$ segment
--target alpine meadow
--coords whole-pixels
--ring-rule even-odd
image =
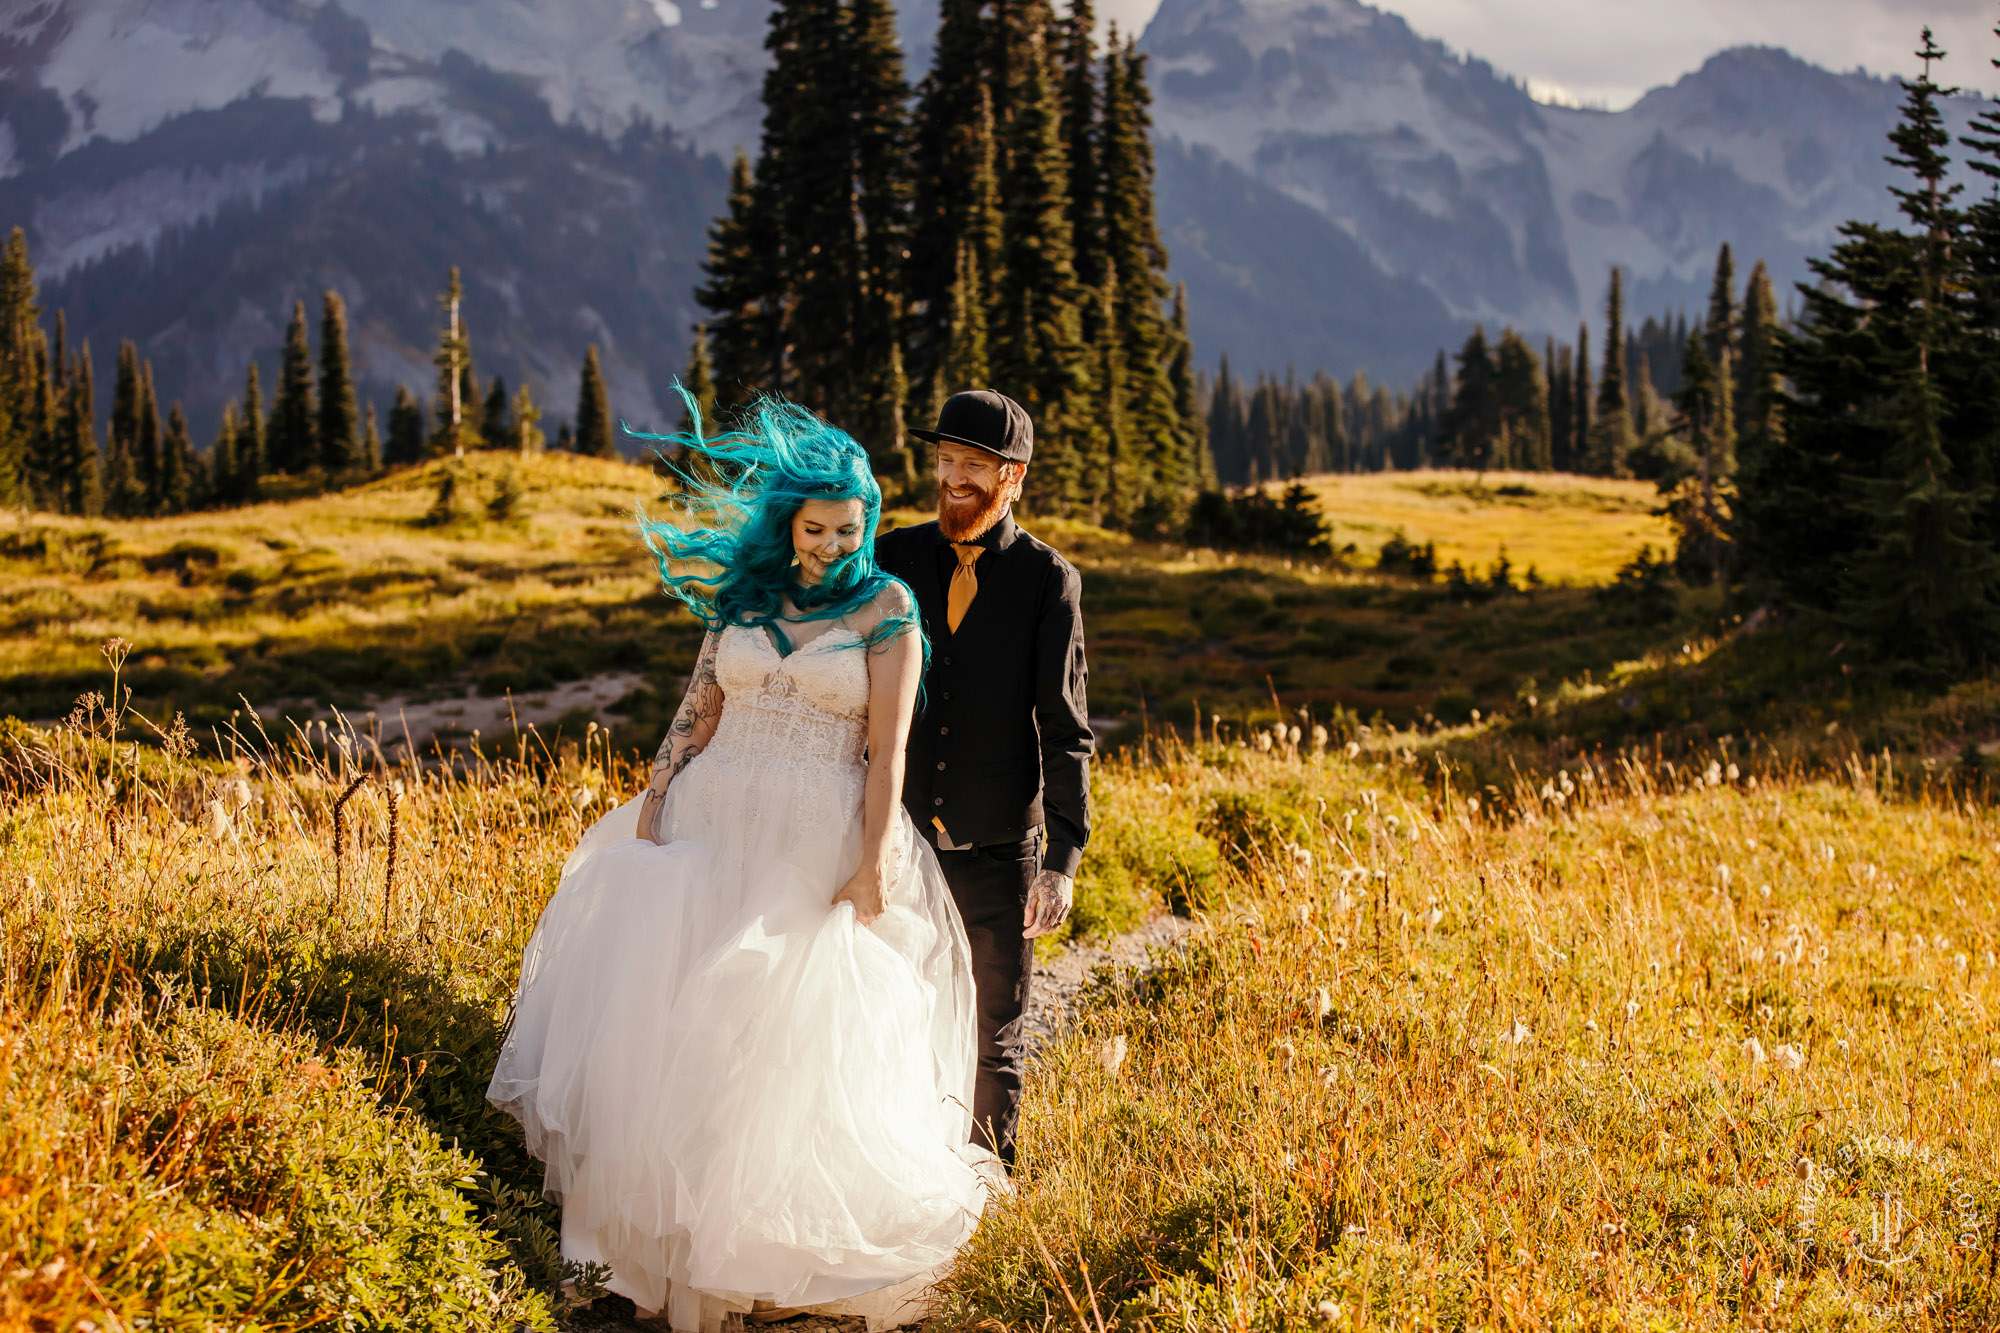
[[[2000,1326],[2000,106],[1961,92],[2000,58],[1921,42],[1903,79],[1843,76],[1893,182],[1871,215],[1814,230],[1803,282],[1767,227],[1700,195],[1734,167],[1684,152],[1642,191],[1607,166],[1562,204],[1635,253],[1569,282],[1570,259],[1506,231],[1558,173],[1492,148],[1659,112],[1534,108],[1517,82],[1353,0],[1230,8],[1172,0],[1138,33],[1051,0],[775,0],[768,7],[499,3],[467,27],[438,0],[218,4],[213,15],[56,0],[0,30],[0,939],[0,1333],[664,1330],[577,1250],[520,1123],[489,1100],[531,938],[591,825],[647,788],[702,679],[706,622],[665,590],[641,523],[684,520],[691,497],[757,482],[717,441],[780,396],[852,434],[892,532],[939,518],[946,479],[923,431],[961,390],[993,387],[1027,409],[1035,449],[1013,516],[1078,571],[1087,647],[1091,825],[1067,918],[1036,940],[1013,1174],[929,1294],[929,1333],[1495,1330],[1975,1333]],[[158,60],[162,117],[60,82],[106,32],[97,61]],[[109,240],[74,231],[150,180],[164,217],[206,189],[209,213]],[[1486,176],[1422,142],[1455,115],[1491,129]],[[880,1319],[777,1308],[724,1324],[876,1333]],[[1744,86],[1729,106],[1769,158],[1786,98]],[[239,95],[206,63],[225,30],[268,71]],[[1392,55],[1434,111],[1366,108]],[[255,123],[273,148],[253,172],[202,135]],[[1291,125],[1237,163],[1214,147],[1253,122]],[[166,164],[93,195],[132,153]],[[1830,166],[1792,141],[1791,181]],[[1281,20],[1315,36],[1262,50]]]

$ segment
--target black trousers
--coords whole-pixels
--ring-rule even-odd
[[[968,935],[975,988],[978,1044],[978,1069],[973,1109],[975,1141],[991,1147],[1008,1165],[1013,1163],[1025,1053],[1023,1016],[1032,976],[1033,941],[1023,937],[1023,913],[1029,889],[1041,865],[1040,839],[1033,836],[1017,844],[990,844],[964,851],[936,851]]]

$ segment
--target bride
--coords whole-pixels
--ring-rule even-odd
[[[969,1236],[1004,1174],[988,1151],[969,1144],[976,1049],[968,940],[939,866],[902,806],[904,748],[929,650],[907,588],[872,562],[881,497],[859,444],[807,410],[765,399],[734,432],[698,444],[723,478],[686,476],[680,523],[640,520],[666,588],[708,626],[691,683],[643,792],[587,829],[525,949],[514,1014],[487,1096],[522,1123],[530,1150],[546,1164],[545,1194],[561,1203],[563,1256],[609,1265],[609,1288],[682,1330],[718,1330],[727,1314],[822,1309],[885,1327],[922,1315],[925,1290]]]

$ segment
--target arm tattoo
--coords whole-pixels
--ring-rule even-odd
[[[719,637],[711,631],[705,638],[682,703],[656,754],[653,767],[655,777],[665,768],[670,782],[703,750],[723,707],[724,697],[714,668]]]

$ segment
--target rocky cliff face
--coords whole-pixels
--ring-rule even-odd
[[[26,225],[51,304],[69,309],[73,337],[90,336],[104,372],[116,337],[134,336],[204,432],[254,353],[270,373],[289,304],[336,285],[350,300],[364,387],[384,403],[398,382],[427,386],[438,290],[451,263],[464,267],[478,369],[529,382],[560,416],[571,409],[583,345],[601,344],[617,411],[638,423],[670,420],[664,384],[683,365],[706,224],[720,207],[728,155],[756,145],[766,0],[20,0],[0,13],[0,225]],[[1790,283],[1846,219],[1889,216],[1884,140],[1900,95],[1892,82],[1824,72],[1773,50],[1734,50],[1619,114],[1544,107],[1482,61],[1460,58],[1357,0],[1167,0],[1144,38],[1155,81],[1161,221],[1178,277],[1188,282],[1202,361],[1228,349],[1239,368],[1287,365],[1406,380],[1477,320],[1566,336],[1598,311],[1609,265],[1627,267],[1634,314],[1703,301],[1715,249],[1725,239]],[[912,75],[927,62],[936,4],[920,0],[902,14]]]

